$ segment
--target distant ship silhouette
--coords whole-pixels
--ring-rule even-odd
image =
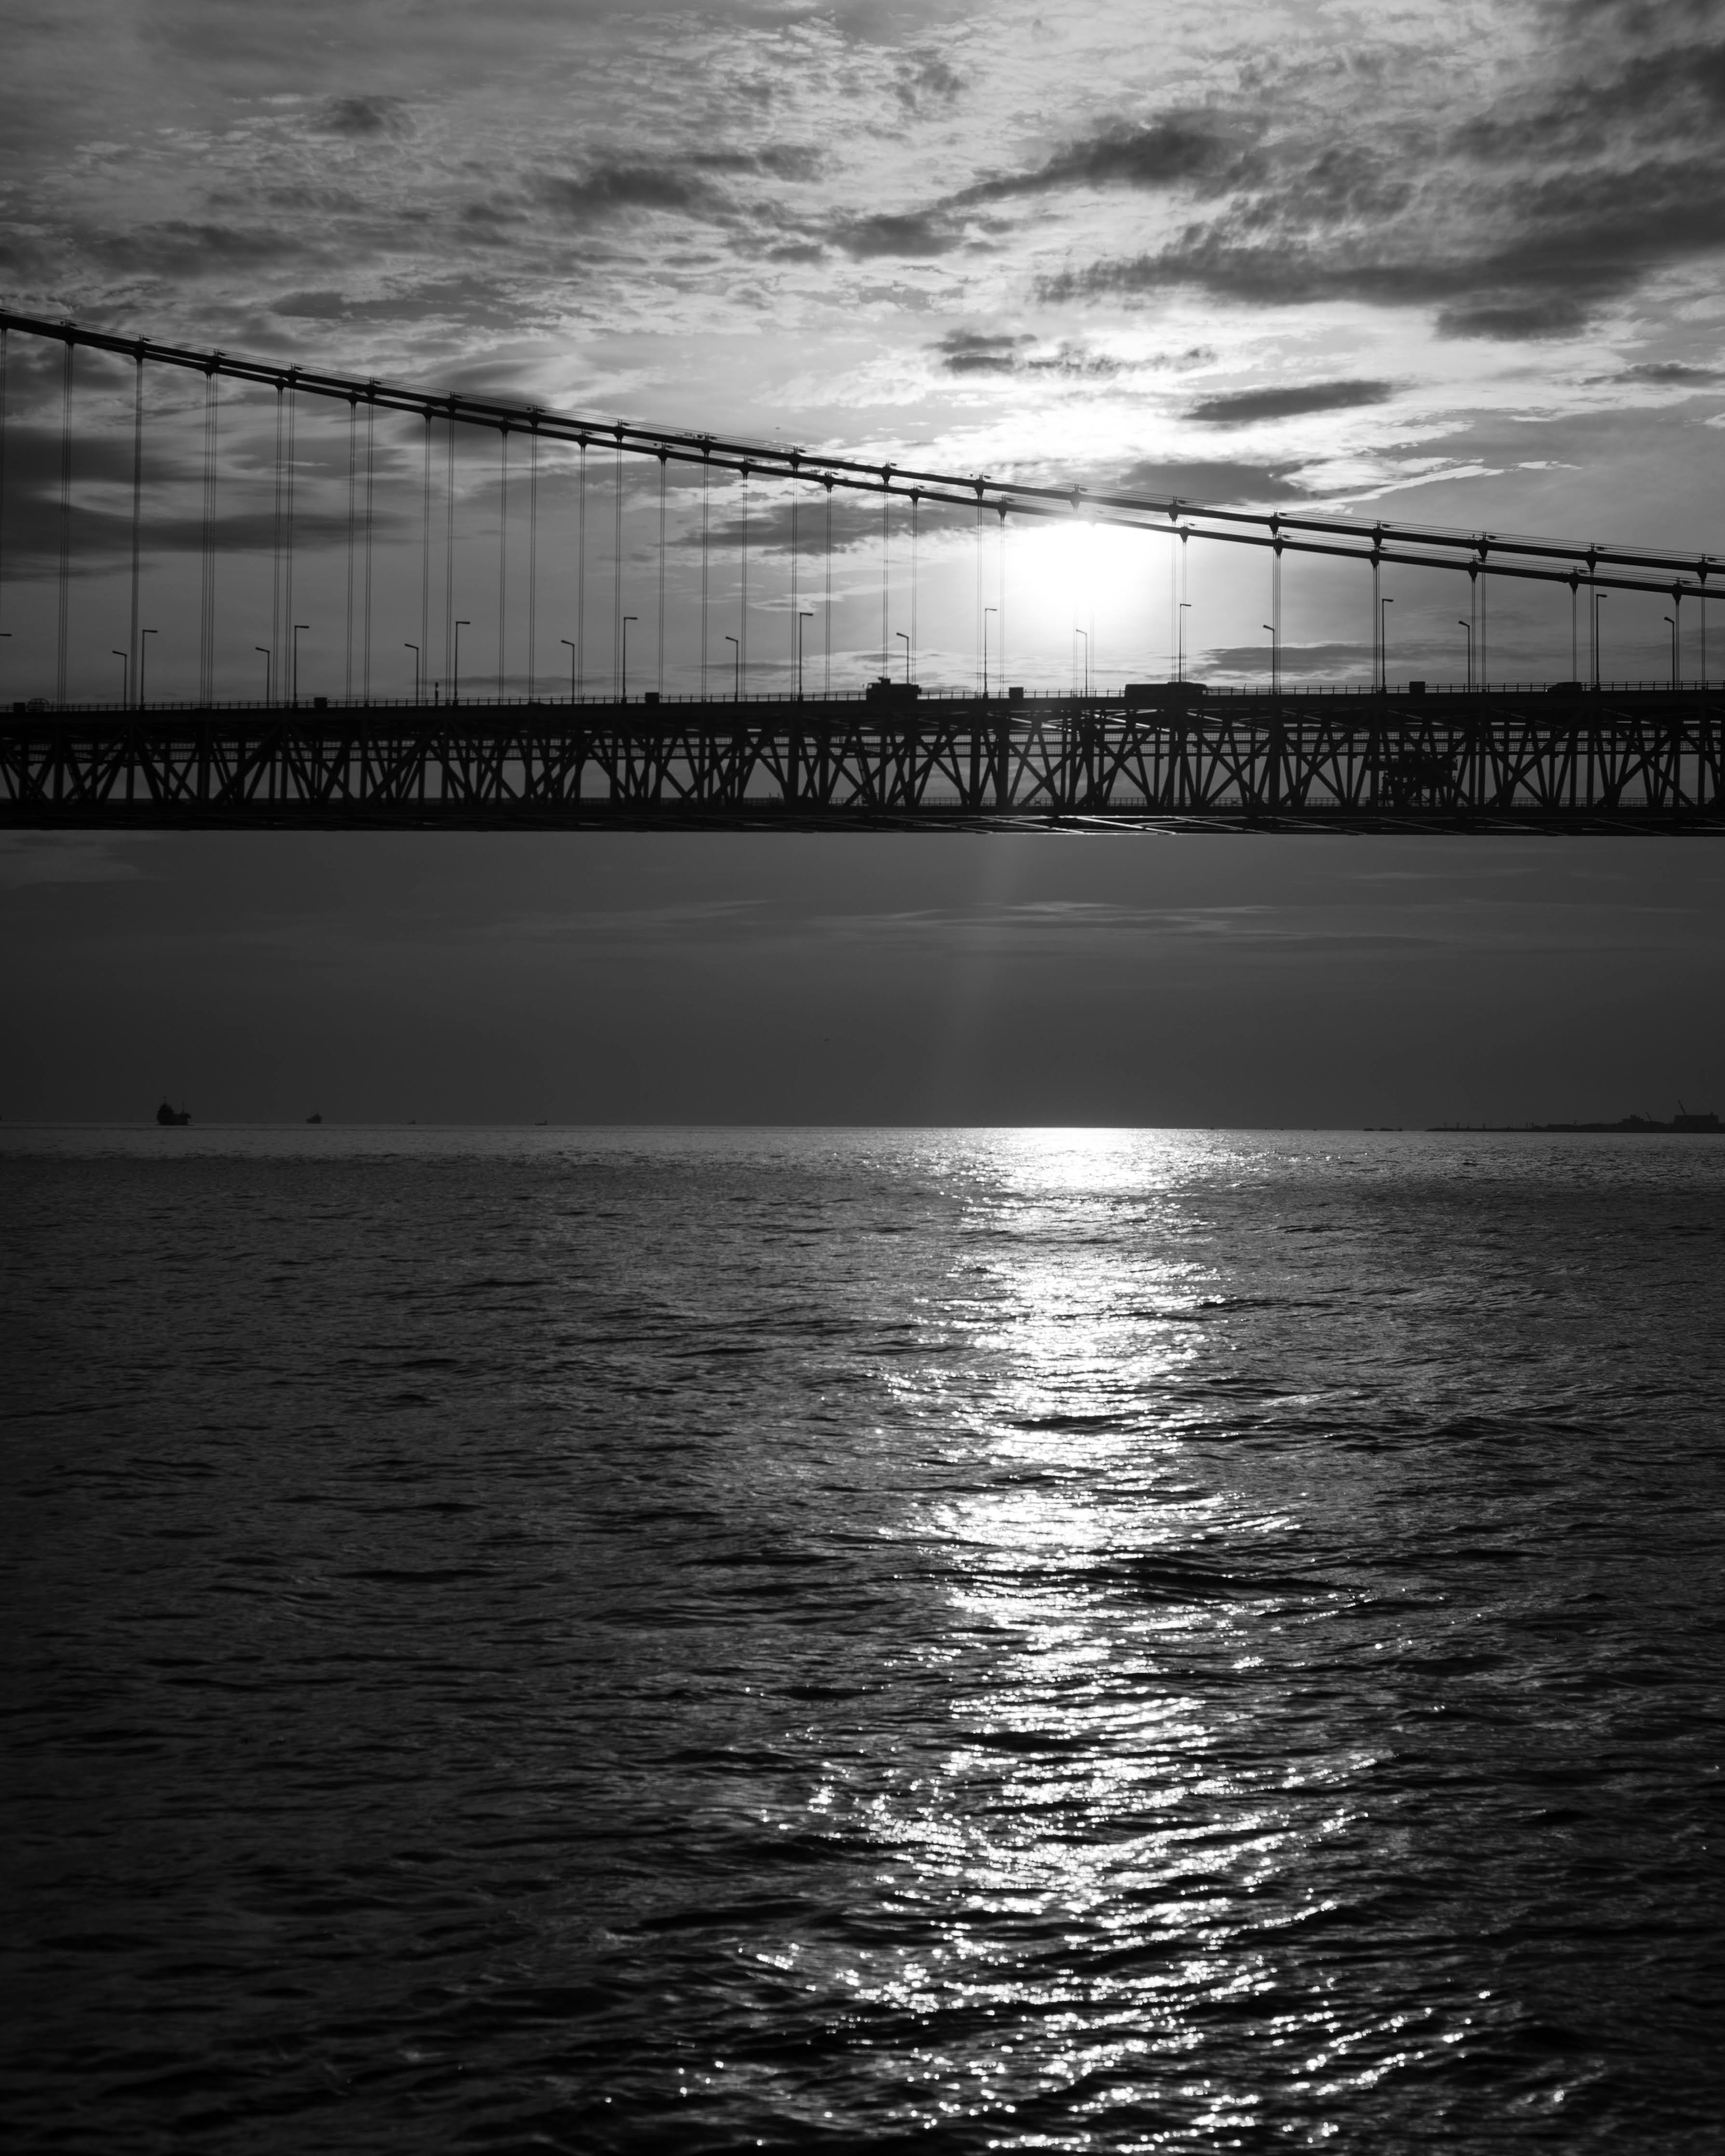
[[[165,1098],[156,1111],[156,1122],[162,1127],[181,1127],[188,1125],[192,1120],[188,1111],[182,1108],[176,1111]]]

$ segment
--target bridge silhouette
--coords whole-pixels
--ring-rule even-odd
[[[1707,605],[1725,592],[1725,562],[1710,555],[1226,506],[922,469],[556,412],[457,392],[434,393],[123,337],[0,311],[0,634],[23,586],[54,599],[54,693],[13,698],[0,719],[0,824],[110,828],[1153,828],[1684,832],[1725,829],[1718,699],[1706,680]],[[1008,680],[1008,528],[1052,524],[1117,528],[1173,544],[1260,549],[1270,567],[1271,686],[1223,690],[1183,677],[1100,691],[1086,661],[1070,694],[1034,693]],[[151,701],[140,597],[146,511],[146,376],[151,368],[202,376],[196,695]],[[131,365],[128,515],[96,534],[128,580],[121,697],[105,705],[69,696],[81,521],[75,511],[77,362],[81,353]],[[274,395],[270,614],[262,701],[236,700],[220,678],[223,386],[234,382]],[[346,407],[344,692],[300,696],[295,602],[300,400]],[[1375,677],[1368,687],[1288,688],[1280,676],[1281,564],[1287,554],[1354,565],[1371,580]],[[413,696],[374,694],[378,415],[418,420],[420,460],[408,510],[418,527]],[[7,547],[7,352],[14,336],[58,355],[58,460],[44,530],[32,527],[26,578]],[[963,512],[974,533],[976,668],[966,685],[928,690],[918,680],[919,547],[925,509]],[[1489,589],[1502,580],[1564,587],[1587,613],[1591,679],[1536,685],[1489,685]],[[1468,681],[1390,685],[1379,578],[1385,567],[1450,571],[1468,578]],[[458,563],[458,438],[496,438],[495,667],[489,697],[463,690]],[[878,501],[881,630],[875,675],[861,688],[833,689],[832,571],[834,502]],[[567,686],[538,672],[541,449],[575,451],[577,613]],[[666,690],[667,477],[691,467],[700,481],[697,687]],[[749,598],[751,485],[766,482],[789,535],[782,683],[761,693]],[[1599,678],[1599,606],[1619,592],[1668,603],[1673,661],[1663,683],[1612,684]],[[624,466],[657,467],[657,572],[625,581]],[[590,609],[588,470],[595,456],[610,482],[610,588]],[[734,627],[712,633],[714,555],[737,583]],[[1686,683],[1678,661],[1685,601],[1701,624],[1701,676]],[[510,549],[512,446],[526,498],[525,548]],[[508,694],[511,618],[525,626],[526,694]],[[714,531],[711,486],[726,475],[739,515]],[[606,631],[607,667],[589,669],[588,611]],[[632,624],[652,654],[632,691],[628,662]]]

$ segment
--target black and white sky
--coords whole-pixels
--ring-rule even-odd
[[[1238,501],[1343,504],[1363,515],[1717,549],[1725,418],[1725,8],[1716,0],[1244,0],[1224,10],[1157,0],[606,5],[598,0],[0,1],[0,296],[18,311],[434,387],[487,385],[548,406]],[[0,1116],[124,1116],[176,1089],[202,1114],[809,1120],[1411,1122],[1626,1111],[1722,1091],[1720,875],[1704,843],[1087,839],[10,838],[3,844],[7,1048]],[[1021,562],[1014,671],[1059,684],[1082,603],[1105,677],[1166,667],[1172,607],[1165,566],[1049,551]],[[1264,671],[1262,574],[1224,561],[1193,567],[1193,664],[1223,680]],[[1366,603],[1343,581],[1290,572],[1291,665],[1357,679],[1368,660]],[[1572,670],[1567,598],[1506,598],[1492,626],[1494,675],[1541,680]],[[1397,592],[1401,670],[1459,673],[1456,593],[1435,579]],[[44,647],[26,537],[9,571],[7,695],[33,690]],[[14,362],[13,487],[47,486],[47,379]],[[1657,603],[1613,606],[1609,673],[1662,675],[1670,649]],[[98,540],[119,417],[91,377],[79,505]],[[148,569],[165,622],[186,570],[189,520],[159,511]],[[312,429],[304,453],[307,606],[317,605],[320,494],[338,471]],[[969,665],[968,631],[935,591],[925,631],[930,677]],[[155,416],[159,502],[191,476],[167,408]],[[267,539],[230,498],[235,603]],[[333,587],[307,639],[307,667],[335,668]],[[556,611],[505,673],[558,664]],[[102,578],[90,572],[85,642],[110,669]]]

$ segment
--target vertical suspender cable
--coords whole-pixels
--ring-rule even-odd
[[[354,629],[356,572],[357,485],[358,404],[357,393],[350,392],[348,436],[345,634],[344,702],[352,704],[353,690]]]
[[[215,624],[215,532],[218,440],[218,376],[213,367],[207,373],[204,456],[202,581],[200,613],[199,701],[207,707],[213,700]]]
[[[1090,522],[1088,578],[1090,599],[1087,630],[1085,641],[1086,670],[1085,693],[1087,700],[1096,693],[1095,685],[1096,671],[1096,611],[1095,608],[1096,526],[1093,516]]]
[[[1168,663],[1177,670],[1179,665],[1179,554],[1168,547]],[[1175,524],[1175,536],[1179,532],[1179,524]]]
[[[281,599],[283,510],[283,459],[285,413],[285,388],[279,380],[276,388],[272,540],[272,584],[271,660],[275,680],[280,680],[282,607]]]
[[[623,547],[624,463],[621,432],[619,429],[614,454],[614,581],[613,694],[620,700],[622,689]]]
[[[368,708],[372,699],[372,554],[375,462],[375,401],[368,395],[365,418],[365,477],[363,502],[363,624],[362,652],[362,698]]]
[[[1488,683],[1488,580],[1483,574],[1479,580],[1481,665],[1480,674],[1480,687],[1484,690]]]
[[[978,694],[981,695],[983,675],[983,649],[986,631],[986,616],[984,611],[984,571],[982,541],[983,521],[983,496],[979,489],[976,497],[974,539],[976,649]]]
[[[704,449],[701,475],[701,551],[700,619],[700,682],[701,700],[705,702],[708,696],[709,586],[710,547],[710,449]]]
[[[55,702],[64,707],[67,695],[70,549],[71,424],[74,345],[68,336],[63,360],[61,437],[59,475],[57,649]]]
[[[588,463],[588,439],[581,437],[578,445],[578,493],[577,605],[576,674],[578,695],[585,696],[584,631],[587,589],[586,551]]]
[[[1380,603],[1380,563],[1375,548],[1371,561],[1373,625],[1373,685],[1374,689],[1384,688],[1384,659],[1382,634],[1383,611]]]
[[[454,598],[456,519],[456,408],[453,397],[449,403],[445,488],[444,546],[444,675],[445,685],[453,690],[454,631]]]
[[[1180,654],[1179,675],[1184,680],[1184,633],[1183,623],[1183,612],[1189,609],[1189,531],[1183,526],[1180,530],[1179,579],[1180,608],[1177,619],[1177,642]]]
[[[3,625],[5,589],[4,574],[5,562],[4,547],[6,494],[5,490],[8,403],[8,331],[0,324],[0,625]]]
[[[793,693],[800,695],[801,683],[798,666],[799,613],[798,542],[799,498],[797,479],[793,470],[790,495],[790,621],[791,647],[790,660]]]
[[[833,483],[829,479],[824,482],[825,491],[824,519],[824,695],[829,699],[832,692],[832,531]]]
[[[506,674],[506,616],[508,516],[508,451],[510,430],[506,423],[500,425],[500,515],[498,570],[497,675],[496,693],[499,703],[504,700]]]
[[[746,463],[741,469],[740,578],[739,586],[739,634],[737,663],[739,685],[747,681],[747,627],[748,612],[747,579],[748,571],[749,469]]]
[[[918,627],[918,572],[920,493],[913,491],[911,496],[910,570],[910,641],[906,659],[911,679],[915,678]]]
[[[1476,689],[1482,687],[1484,680],[1479,624],[1480,575],[1477,562],[1469,562],[1467,571],[1469,580],[1469,631],[1467,659],[1472,671],[1472,685]]]
[[[889,571],[889,521],[890,497],[886,477],[883,474],[881,533],[881,674],[883,679],[890,677]]]
[[[423,415],[421,509],[421,608],[419,625],[420,662],[415,671],[416,699],[423,700],[424,677],[432,670],[433,659],[429,639],[432,528],[434,415],[429,408]]]
[[[130,577],[130,601],[127,678],[133,703],[138,702],[139,672],[141,497],[143,420],[143,355],[141,350],[136,355]]]
[[[1007,622],[1007,504],[1003,501],[997,504],[999,519],[997,578],[997,608],[999,646],[999,674],[1003,696],[1006,688],[1008,664]]]
[[[295,369],[289,370],[285,401],[286,423],[286,451],[284,469],[284,634],[290,653],[293,643],[295,547],[295,539],[296,405]],[[296,690],[296,674],[292,672],[290,661],[290,678]]]
[[[664,692],[665,674],[667,494],[668,454],[661,449],[659,455],[659,537],[656,687],[662,700]]]
[[[535,699],[536,679],[536,657],[537,559],[536,527],[537,519],[538,429],[536,418],[529,436],[528,506],[529,510],[527,617],[527,696],[530,702]]]

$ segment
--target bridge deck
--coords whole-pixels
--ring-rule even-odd
[[[1725,698],[1698,690],[1224,694],[1158,690],[1153,698],[924,699],[540,703],[23,711],[0,718],[0,825],[44,828],[795,829],[800,829],[1129,828],[1252,830],[1695,832],[1725,829],[1721,732]]]

